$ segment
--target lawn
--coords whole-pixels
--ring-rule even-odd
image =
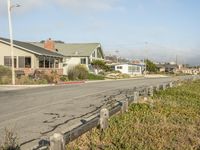
[[[67,149],[78,149],[83,150],[92,149],[96,150],[97,149],[113,150],[124,149],[131,150],[135,149],[142,150],[161,150],[170,149],[183,150],[200,149],[200,81],[196,81],[192,83],[185,83],[181,86],[170,89],[156,93],[152,99],[148,102],[144,102],[136,104],[132,104],[129,109],[129,113],[121,114],[111,117],[109,123],[110,127],[103,133],[100,133],[98,129],[94,129],[67,145]]]

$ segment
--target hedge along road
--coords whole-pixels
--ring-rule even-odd
[[[150,86],[172,81],[179,79],[183,79],[188,77],[178,77],[174,78],[170,77],[169,78],[139,79],[130,80],[110,81],[83,84],[75,85],[61,85],[49,87],[42,87],[30,89],[17,90],[13,91],[4,91],[0,92],[0,140],[2,142],[5,128],[12,129],[17,135],[19,140],[19,144],[24,143],[23,147],[27,147],[24,149],[37,143],[39,140],[47,138],[55,132],[61,132],[69,130],[70,127],[76,124],[81,124],[81,119],[85,119],[91,115],[92,113],[96,113],[105,101],[105,97],[113,94],[120,90],[142,86]]]

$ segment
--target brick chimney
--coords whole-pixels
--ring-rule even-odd
[[[54,51],[55,49],[55,44],[53,40],[52,41],[50,37],[49,39],[44,42],[44,48],[49,50]]]

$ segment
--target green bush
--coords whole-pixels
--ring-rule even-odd
[[[60,77],[60,80],[63,81],[68,81],[69,80],[67,76],[64,75]]]
[[[82,65],[78,65],[74,67],[73,67],[68,70],[68,79],[71,80],[83,80],[88,78],[88,71],[86,67]]]
[[[146,66],[146,70],[151,73],[155,73],[159,70],[158,69],[155,64],[151,61],[147,59],[146,61],[145,59]]]
[[[11,77],[12,73],[11,74],[11,69],[7,67],[1,66],[0,64],[0,77],[6,76]]]
[[[11,77],[6,76],[2,76],[1,78],[0,76],[0,84],[11,84],[12,82]]]
[[[88,80],[104,80],[104,76],[98,75],[97,75],[90,73],[88,76]]]
[[[11,75],[12,77],[11,69],[7,67],[1,66],[0,64],[0,84],[11,84]]]

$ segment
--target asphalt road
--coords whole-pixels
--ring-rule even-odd
[[[35,142],[43,138],[47,138],[55,132],[62,132],[68,130],[73,125],[79,123],[81,119],[87,118],[90,114],[88,112],[94,113],[101,106],[104,101],[105,97],[111,95],[115,92],[120,89],[124,89],[136,87],[145,85],[148,86],[152,85],[156,85],[160,83],[176,80],[175,78],[161,78],[157,79],[140,79],[117,81],[101,82],[91,83],[76,85],[61,85],[57,86],[28,89],[9,91],[4,91],[0,92],[0,140],[2,140],[4,133],[5,128],[11,129],[16,132],[19,139],[19,143],[27,142],[31,141]]]

